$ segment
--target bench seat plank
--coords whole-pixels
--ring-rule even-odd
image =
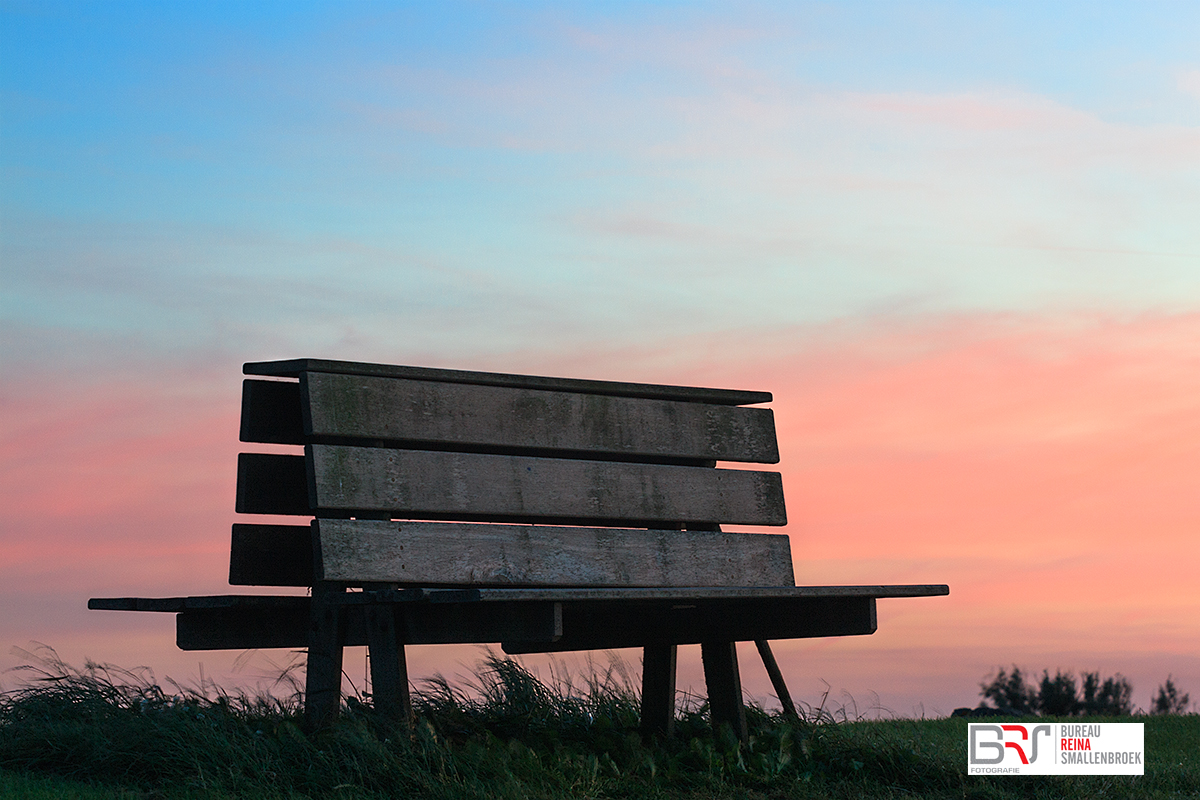
[[[412,522],[320,519],[315,522],[321,579],[360,585],[364,582],[386,582],[427,586],[471,585],[483,587],[513,585],[580,587],[626,586],[639,587],[794,585],[789,538],[781,534],[727,534],[716,532]]]
[[[307,372],[314,372],[391,377],[442,382],[566,391],[589,394],[674,400],[727,405],[745,405],[772,402],[771,392],[735,390],[537,376],[379,364],[318,359],[293,359],[289,360],[244,363],[243,374],[250,375],[296,378]]]
[[[348,512],[388,512],[413,518],[529,522],[558,524],[625,523],[634,526],[643,523],[782,525],[787,524],[780,473],[666,465],[355,447],[316,444],[307,447],[311,464],[310,503],[317,509]]]
[[[336,602],[344,604],[367,604],[385,602],[408,602],[414,598],[434,603],[545,601],[580,603],[598,601],[688,603],[699,600],[724,601],[728,600],[808,598],[843,598],[866,597],[881,599],[944,596],[950,594],[947,585],[864,585],[860,586],[675,587],[603,588],[526,588],[388,589],[346,593],[338,596]]]
[[[552,452],[586,458],[607,454],[630,460],[720,461],[778,463],[779,457],[772,410],[767,409],[517,388],[470,385],[323,373],[304,373],[299,390],[304,400],[304,437],[293,442],[369,440],[453,449],[471,449],[505,453]],[[275,393],[246,391],[248,396],[272,400],[283,395],[275,385]],[[278,431],[264,429],[274,442],[280,438]],[[282,408],[268,420],[287,418]]]
[[[703,599],[728,600],[755,598],[771,599],[864,597],[881,598],[904,598],[942,596],[950,594],[948,585],[863,585],[859,586],[796,586],[718,587],[703,586],[668,588],[580,588],[576,589],[540,588],[476,589],[471,597],[483,602],[506,600],[556,600],[566,602],[620,600],[624,601],[657,600],[680,602]],[[458,601],[462,596],[459,590],[430,590],[425,594],[431,602],[439,602],[439,595],[446,595],[446,601]]]
[[[193,609],[236,608],[282,609],[295,608],[308,609],[309,597],[290,595],[219,595],[215,596],[201,596],[154,598],[127,597],[123,598],[90,598],[87,607],[93,610],[122,610],[170,613]],[[403,593],[397,591],[393,603],[407,599]],[[412,595],[412,599],[424,598],[424,594]]]
[[[881,599],[945,596],[950,593],[947,585],[855,585],[847,586],[730,587],[621,588],[424,589],[413,588],[343,593],[334,598],[338,604],[352,605],[359,604],[426,602],[433,604],[453,603],[548,602],[578,603],[599,601],[688,603],[692,601],[797,598],[822,598],[827,599],[867,597]],[[161,598],[93,598],[88,601],[88,609],[106,610],[175,612],[192,609],[250,607],[272,608],[293,607],[308,608],[309,597],[293,595],[220,595]]]

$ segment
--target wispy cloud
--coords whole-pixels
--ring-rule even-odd
[[[1179,73],[1177,80],[1177,84],[1180,90],[1190,95],[1200,101],[1200,70],[1193,69]]]

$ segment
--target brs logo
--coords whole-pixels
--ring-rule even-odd
[[[1052,741],[1051,725],[1045,724],[1030,726],[1015,724],[994,725],[990,724],[971,724],[970,729],[970,749],[969,760],[971,765],[994,765],[1003,763],[1009,750],[1015,751],[1022,765],[1037,761],[1039,736],[1043,734]],[[995,755],[984,755],[989,752]]]

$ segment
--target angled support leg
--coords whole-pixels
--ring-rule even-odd
[[[411,724],[412,710],[407,675],[404,647],[399,639],[396,615],[401,612],[392,604],[380,604],[369,607],[367,615],[369,660],[374,706],[377,712],[385,719],[407,725]]]
[[[676,685],[676,667],[677,645],[655,644],[643,647],[643,666],[641,712],[641,729],[644,738],[650,739],[656,736],[669,737],[673,732]]]
[[[742,695],[735,642],[704,642],[700,646],[714,733],[722,723],[728,723],[739,740],[748,741],[748,732]]]
[[[797,712],[786,685],[785,681],[771,650],[769,644],[766,640],[757,640],[755,643],[777,696],[781,704],[784,716],[798,718]]]
[[[345,638],[345,618],[339,606],[324,601],[332,595],[345,590],[339,587],[335,588],[318,584],[313,587],[306,675],[305,722],[307,729],[312,730],[329,725],[336,717],[340,708],[343,653]]]

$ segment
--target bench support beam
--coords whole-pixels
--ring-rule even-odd
[[[748,740],[748,732],[737,660],[736,646],[735,642],[703,642],[700,647],[710,709],[710,716],[714,732],[723,724],[729,724],[737,738],[744,742]]]
[[[677,645],[655,644],[643,647],[643,666],[641,712],[641,727],[643,736],[648,740],[656,736],[667,737],[673,734],[676,685],[676,671]]]
[[[305,706],[305,725],[311,730],[326,726],[335,719],[340,708],[345,634],[345,616],[339,606],[324,601],[331,595],[343,591],[318,584],[313,587],[307,660]]]
[[[368,607],[368,654],[372,687],[372,697],[376,712],[386,720],[411,725],[412,713],[404,649],[399,639],[396,615],[403,612],[394,605],[376,605]]]
[[[798,714],[787,687],[783,676],[767,640],[757,640],[755,643],[771,682],[782,707],[782,712],[786,716],[798,719]]]

